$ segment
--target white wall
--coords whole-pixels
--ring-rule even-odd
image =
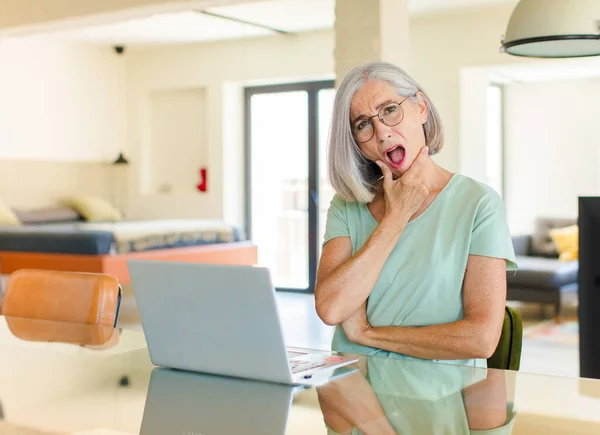
[[[0,39],[0,159],[20,159],[74,161],[108,161],[115,158],[124,145],[126,129],[124,87],[126,83],[125,65],[109,47],[97,48],[48,42],[40,38]]]
[[[600,79],[581,79],[570,81],[555,81],[543,83],[513,84],[505,86],[505,175],[506,193],[505,197],[510,225],[515,234],[531,232],[535,216],[576,218],[578,211],[577,197],[581,195],[598,195],[600,191],[600,125],[597,120],[600,109]]]
[[[472,129],[477,129],[482,120],[470,124],[470,129],[461,133],[460,124],[462,116],[476,116],[481,113],[484,100],[480,92],[485,93],[486,86],[479,88],[480,93],[474,91],[476,84],[469,80],[464,82],[465,92],[470,92],[469,101],[466,106],[461,107],[461,70],[470,67],[504,64],[525,61],[499,52],[500,40],[506,29],[506,25],[514,7],[509,5],[473,8],[415,17],[411,22],[411,59],[408,71],[424,87],[439,111],[445,128],[445,147],[435,160],[450,171],[462,171],[467,166],[467,175],[472,175],[472,166],[485,166],[484,153],[476,157],[472,153],[480,153],[484,146],[483,140],[476,144],[474,149],[470,149],[467,156],[461,156],[461,148],[465,136],[471,135]],[[480,135],[473,131],[474,135],[485,137],[485,131]],[[471,162],[465,166],[463,159]]]
[[[12,78],[18,77],[23,83],[20,93],[8,88],[6,68],[0,68],[2,93],[11,92],[12,104],[0,101],[0,114],[18,106],[22,94],[35,97],[37,105],[28,104],[11,122],[18,127],[0,134],[0,154],[13,147],[6,137],[16,136],[27,151],[13,152],[39,158],[100,159],[110,158],[123,147],[133,163],[131,167],[129,217],[165,217],[170,214],[182,217],[221,218],[241,223],[243,208],[243,153],[243,85],[312,79],[333,78],[334,39],[332,30],[292,36],[282,36],[143,50],[128,50],[123,58],[117,58],[109,48],[87,49],[76,55],[76,49],[52,46],[36,57],[23,55],[27,50],[12,47],[11,56],[19,59],[20,71],[13,65],[8,67]],[[446,131],[445,148],[435,159],[453,172],[484,165],[484,156],[476,154],[484,145],[478,141],[476,127],[461,131],[460,121],[468,115],[461,114],[460,75],[464,67],[517,63],[518,59],[499,53],[499,42],[513,7],[504,5],[418,16],[411,19],[411,61],[406,68],[425,88],[441,113]],[[199,87],[207,89],[208,117],[208,192],[177,196],[143,195],[144,153],[151,143],[149,101],[151,92]],[[115,83],[125,67],[127,76],[127,114],[123,115],[123,105],[116,102],[123,85]],[[41,70],[43,77],[56,77],[53,82],[34,82],[27,75]],[[53,133],[58,139],[53,141],[52,153],[40,138],[42,132],[45,139]],[[30,110],[38,121],[35,131],[28,130]],[[82,128],[59,123],[69,115]],[[480,106],[471,105],[470,114],[478,113]],[[74,92],[78,87],[86,89],[87,94]],[[465,147],[465,137],[476,137]],[[67,104],[56,98],[68,96]],[[122,139],[125,120],[127,137]],[[97,60],[97,65],[90,67],[92,58]],[[1,50],[8,50],[4,41]],[[45,120],[50,112],[52,121]]]
[[[331,30],[290,36],[280,36],[175,47],[131,51],[128,56],[129,152],[134,163],[131,184],[130,216],[141,218],[171,217],[218,218],[241,224],[243,220],[243,102],[243,86],[254,84],[332,78],[333,64],[333,35]],[[208,115],[208,192],[182,195],[143,195],[145,175],[143,161],[152,140],[150,123],[149,100],[151,92],[192,88],[206,88]],[[176,149],[176,153],[188,153],[186,149]]]
[[[304,79],[316,79],[333,76],[334,31],[322,31],[290,37],[273,37],[137,51],[128,53],[129,122],[129,136],[130,152],[139,162],[150,141],[148,121],[149,116],[146,107],[150,91],[206,86],[208,90],[209,122],[209,193],[177,198],[140,195],[143,171],[140,165],[132,180],[132,200],[130,214],[140,217],[152,217],[159,210],[175,210],[189,217],[220,218],[241,222],[243,214],[242,179],[243,120],[241,110],[243,84],[258,81],[266,83]],[[459,134],[460,110],[460,72],[463,67],[516,62],[515,58],[499,53],[499,42],[513,8],[507,5],[419,16],[411,19],[411,61],[406,68],[425,88],[441,113],[446,131],[445,149],[435,158],[439,163],[453,171],[461,171]],[[176,206],[181,200],[186,202]]]

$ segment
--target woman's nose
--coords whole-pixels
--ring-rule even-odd
[[[377,118],[374,118],[373,123],[373,124],[375,131],[375,135],[378,141],[379,142],[383,142],[388,139],[392,136],[391,129],[392,128],[386,125]]]

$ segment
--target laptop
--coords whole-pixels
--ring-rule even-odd
[[[164,368],[155,368],[151,375],[140,431],[140,435],[191,434],[216,435],[245,434],[254,435],[281,435],[285,434],[290,409],[294,393],[298,387],[182,371]]]
[[[356,357],[323,351],[309,351],[286,347],[276,301],[276,297],[269,270],[263,267],[172,262],[130,259],[127,263],[135,297],[152,363],[157,366],[273,382],[291,385],[305,384],[316,385],[328,382],[338,368],[359,361]]]

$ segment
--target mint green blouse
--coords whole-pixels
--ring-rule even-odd
[[[432,203],[421,215],[409,222],[395,247],[388,258],[379,277],[368,299],[367,314],[369,322],[374,326],[422,326],[447,323],[459,320],[463,317],[462,287],[469,254],[506,259],[507,270],[516,270],[515,257],[503,202],[499,195],[493,189],[466,176],[455,174]],[[354,202],[346,202],[339,196],[335,194],[328,211],[324,243],[336,237],[350,237],[353,255],[361,248],[378,225],[365,204]],[[407,357],[402,355],[363,346],[349,341],[340,325],[336,325],[331,350],[344,352],[385,355],[396,357]],[[486,367],[486,360],[440,361],[441,362]]]

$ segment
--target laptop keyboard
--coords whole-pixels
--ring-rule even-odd
[[[320,362],[309,361],[303,360],[299,360],[289,359],[290,362],[292,373],[296,373],[316,368],[325,366],[327,364]]]

